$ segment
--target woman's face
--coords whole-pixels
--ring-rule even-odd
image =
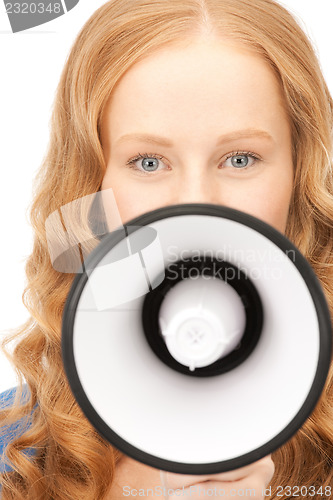
[[[112,188],[123,222],[156,208],[179,203],[210,203],[223,205],[243,211],[263,220],[282,232],[285,230],[293,183],[291,134],[277,79],[267,63],[261,58],[244,47],[215,39],[199,38],[183,45],[170,47],[160,50],[133,66],[120,81],[107,105],[102,122],[101,138],[107,166],[101,189]],[[122,498],[122,487],[130,484],[135,488],[152,487],[161,483],[158,471],[124,456],[116,469],[116,478],[110,498]],[[198,479],[174,474],[173,484],[180,488],[183,484],[196,483]]]
[[[198,38],[180,46],[165,47],[134,65],[119,82],[108,103],[102,121],[101,139],[107,166],[101,189],[112,188],[123,222],[156,208],[179,203],[210,203],[223,205],[243,211],[263,220],[282,232],[285,230],[293,182],[291,135],[288,120],[277,79],[269,65],[260,57],[245,47],[213,38]]]

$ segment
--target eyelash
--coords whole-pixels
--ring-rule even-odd
[[[143,153],[145,154],[138,153],[138,155],[128,160],[126,164],[130,168],[136,171],[141,174],[146,175],[152,175],[156,174],[159,170],[149,172],[149,171],[140,170],[135,164],[138,160],[143,159],[157,159],[162,161],[166,161],[166,158],[160,155],[157,155],[153,153]],[[253,159],[255,163],[263,160],[260,156],[250,151],[235,151],[228,154],[224,161],[225,163],[229,159],[235,156],[241,155],[248,156]],[[252,168],[254,164],[253,165],[244,167],[237,169],[237,167],[232,167],[236,170],[246,170]]]

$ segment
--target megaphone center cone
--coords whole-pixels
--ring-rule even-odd
[[[197,354],[199,355],[204,352],[214,352],[219,342],[218,336],[215,328],[205,318],[191,318],[182,322],[176,333],[176,340],[179,347],[189,354]]]
[[[162,335],[170,354],[181,364],[193,368],[193,363],[198,367],[208,366],[235,349],[242,337],[246,322],[244,308],[240,297],[234,289],[226,283],[220,280],[212,278],[208,279],[202,277],[195,280],[188,279],[178,283],[167,293],[160,310],[159,321]]]

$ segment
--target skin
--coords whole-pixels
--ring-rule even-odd
[[[124,75],[113,92],[106,107],[102,121],[101,140],[107,166],[101,189],[112,188],[123,223],[153,209],[179,203],[210,203],[228,206],[250,214],[268,223],[281,232],[285,231],[293,186],[292,144],[288,116],[285,110],[279,84],[267,62],[244,46],[213,37],[199,37],[177,45],[165,47],[137,63]],[[274,471],[274,466],[270,456],[252,465],[227,473],[209,476],[189,476],[169,473],[164,475],[167,487],[177,489],[210,480],[215,481],[201,484],[201,488],[224,488],[227,492],[234,488],[256,488],[256,498],[262,498],[261,491],[270,481]],[[128,485],[137,490],[161,486],[160,472],[123,455],[116,469],[116,476],[109,494],[110,499],[124,498],[122,487]],[[129,134],[146,134],[166,138],[172,145],[156,143],[149,140],[122,138]],[[147,154],[150,160],[136,159],[131,167],[126,163],[139,155]],[[146,163],[156,171],[144,171]],[[191,495],[192,500],[199,498],[194,491]],[[159,156],[156,161],[151,154]]]

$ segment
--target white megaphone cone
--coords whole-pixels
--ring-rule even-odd
[[[159,318],[160,328],[168,349],[173,358],[193,371],[195,368],[207,366],[228,354],[235,349],[240,342],[244,332],[246,319],[244,308],[240,297],[232,287],[223,281],[213,277],[199,277],[195,280],[188,278],[176,284],[165,297],[160,310]]]
[[[324,386],[331,359],[331,327],[329,311],[320,285],[311,267],[293,244],[274,228],[251,216],[225,207],[201,204],[189,204],[163,208],[143,215],[104,237],[98,246],[88,257],[74,281],[64,309],[62,343],[64,365],[71,388],[86,417],[110,443],[132,458],[159,469],[186,474],[215,474],[247,465],[273,452],[293,436],[312,412]]]

